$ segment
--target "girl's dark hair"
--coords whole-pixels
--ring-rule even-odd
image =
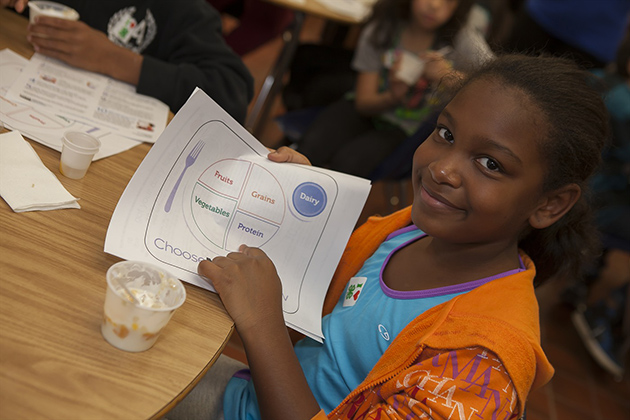
[[[545,160],[547,171],[542,189],[547,192],[572,183],[579,185],[583,194],[570,211],[554,224],[544,229],[529,229],[519,241],[519,245],[534,261],[537,271],[535,284],[539,285],[553,276],[582,275],[584,265],[599,252],[598,234],[593,223],[589,199],[589,189],[587,181],[600,164],[602,149],[609,140],[608,114],[597,86],[598,81],[592,74],[580,69],[574,62],[564,58],[541,56],[505,55],[489,62],[469,75],[461,87],[480,79],[488,80],[523,91],[539,109],[546,123],[546,132],[538,142],[540,156]]]
[[[405,23],[409,22],[411,11],[411,7],[413,0],[379,0],[374,6],[370,22],[376,22],[376,26],[374,31],[370,40],[375,47],[385,48],[390,47],[392,42],[401,23]],[[458,0],[458,5],[453,15],[438,31],[437,36],[448,44],[452,44],[454,38],[457,33],[466,22],[471,8],[475,0]]]

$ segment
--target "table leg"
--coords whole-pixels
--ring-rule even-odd
[[[279,90],[282,86],[282,79],[290,64],[299,43],[299,37],[303,24],[305,16],[304,12],[296,11],[294,14],[294,19],[291,25],[291,29],[284,34],[284,45],[271,71],[266,77],[260,92],[246,121],[246,127],[255,137],[259,136],[267,118],[274,99]]]

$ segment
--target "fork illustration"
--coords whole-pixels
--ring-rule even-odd
[[[191,151],[186,158],[185,162],[185,166],[182,171],[168,198],[164,208],[165,212],[169,212],[171,208],[176,192],[187,169],[194,164],[205,144],[200,139]]]

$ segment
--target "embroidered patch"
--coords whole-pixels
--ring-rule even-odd
[[[344,298],[343,307],[353,306],[357,301],[365,284],[367,277],[352,277],[349,282]]]
[[[141,54],[153,40],[156,36],[157,32],[157,25],[154,17],[149,9],[146,10],[146,14],[144,19],[138,22],[136,18],[136,8],[132,6],[120,10],[111,17],[108,23],[108,38],[117,45],[127,48],[137,53]]]

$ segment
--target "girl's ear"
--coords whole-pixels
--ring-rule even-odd
[[[529,219],[529,223],[533,228],[540,229],[546,228],[554,223],[567,213],[579,199],[581,195],[581,188],[576,184],[569,184],[547,193],[540,204],[531,215]]]

